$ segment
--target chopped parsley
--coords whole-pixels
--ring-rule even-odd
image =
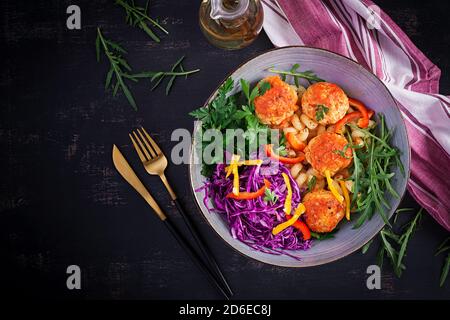
[[[276,203],[278,200],[278,196],[276,196],[274,192],[271,190],[267,188],[265,191],[265,196],[263,200],[266,202],[270,202],[272,204]]]
[[[317,104],[316,112],[315,116],[317,121],[320,121],[324,119],[325,114],[329,112],[329,108],[324,105],[320,104],[318,106]]]

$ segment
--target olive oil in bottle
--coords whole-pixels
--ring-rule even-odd
[[[203,0],[200,7],[199,16],[199,20],[201,29],[208,41],[217,47],[230,50],[243,48],[251,43],[256,39],[262,28],[263,20],[263,9],[259,0]]]

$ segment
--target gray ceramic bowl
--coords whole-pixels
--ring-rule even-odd
[[[395,128],[392,143],[402,151],[401,160],[404,165],[406,173],[404,177],[397,169],[393,182],[393,186],[400,195],[404,194],[409,175],[410,161],[410,150],[405,126],[402,117],[394,100],[389,91],[377,77],[360,65],[347,58],[325,50],[299,46],[294,46],[275,49],[264,53],[246,62],[229,75],[236,81],[243,78],[254,84],[271,73],[265,71],[272,66],[282,70],[289,70],[294,63],[300,64],[300,70],[312,70],[320,77],[329,82],[335,83],[342,87],[346,93],[353,97],[361,100],[376,112],[382,112],[386,117],[386,121],[389,128]],[[384,225],[379,215],[375,214],[373,218],[358,229],[352,229],[352,223],[341,223],[340,228],[333,239],[313,243],[312,248],[306,251],[290,251],[291,254],[301,257],[300,261],[285,255],[272,255],[256,251],[231,236],[227,223],[220,215],[208,212],[203,203],[203,192],[193,192],[196,200],[205,218],[217,233],[230,245],[238,251],[249,257],[269,264],[290,267],[303,267],[319,265],[331,262],[346,256],[359,249],[379,232]],[[200,173],[201,165],[194,165],[191,160],[190,170],[191,188],[195,190],[201,186],[205,179]],[[401,201],[388,195],[387,200],[390,205],[389,217],[391,217]],[[209,103],[216,93],[217,89],[211,96],[206,103]],[[200,129],[196,127],[194,131]],[[191,154],[191,159],[195,155]]]

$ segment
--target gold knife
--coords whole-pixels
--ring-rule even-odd
[[[146,188],[137,176],[129,164],[116,145],[113,145],[113,149],[112,154],[113,162],[116,168],[122,177],[138,192],[151,207],[162,221],[167,220],[165,215],[159,206]]]

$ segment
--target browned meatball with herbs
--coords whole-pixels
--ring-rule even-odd
[[[303,200],[303,203],[306,209],[305,216],[305,221],[311,231],[319,233],[325,233],[333,231],[339,222],[341,221],[345,214],[345,204],[339,202],[331,192],[326,190],[321,190],[312,192],[306,194]]]

